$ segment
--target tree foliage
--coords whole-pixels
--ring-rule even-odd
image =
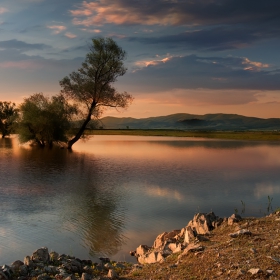
[[[125,51],[120,47],[116,43],[112,38],[98,38],[92,40],[92,44],[90,47],[90,51],[86,56],[86,58],[81,67],[75,72],[73,72],[61,80],[60,84],[62,88],[61,93],[67,98],[77,103],[81,112],[82,112],[83,120],[79,129],[74,137],[68,141],[68,148],[71,148],[74,143],[80,139],[84,132],[88,124],[92,118],[99,118],[106,107],[125,108],[131,103],[133,99],[131,95],[125,92],[120,94],[112,85],[116,81],[119,76],[122,76],[127,72],[123,62],[126,56]]]
[[[76,108],[68,104],[63,96],[61,95],[54,96],[50,98],[44,96],[43,93],[36,93],[25,99],[23,103],[20,106],[21,116],[20,114],[19,133],[19,139],[22,143],[30,141],[36,142],[38,144],[42,147],[46,145],[51,147],[54,142],[68,142],[67,132],[70,127],[71,123],[70,123],[72,115],[76,113]]]
[[[9,135],[14,131],[14,126],[18,116],[18,110],[15,103],[9,102],[3,101],[5,102],[0,102],[0,130],[2,134],[2,138]]]

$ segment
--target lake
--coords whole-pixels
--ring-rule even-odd
[[[22,259],[39,248],[45,246],[60,253],[70,254],[83,259],[95,259],[101,256],[107,256],[117,261],[136,261],[127,253],[141,244],[151,245],[157,235],[163,232],[184,227],[196,212],[212,212],[221,217],[229,216],[236,211],[244,216],[262,216],[266,214],[270,205],[275,208],[280,206],[280,144],[264,142],[234,141],[163,137],[111,136],[95,136],[89,138],[86,142],[80,141],[73,146],[73,151],[55,148],[51,150],[19,145],[16,137],[0,139],[0,264],[10,264],[13,260]]]

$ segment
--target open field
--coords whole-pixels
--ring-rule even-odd
[[[124,135],[147,136],[160,136],[183,137],[197,137],[215,139],[226,139],[239,140],[262,141],[280,141],[280,132],[260,131],[253,131],[255,132],[249,131],[240,132],[230,131],[231,132],[225,131],[193,131],[171,130],[166,130],[156,129],[152,130],[132,129],[118,129],[114,130],[108,129],[100,129],[96,130],[88,130],[85,134],[92,135]]]

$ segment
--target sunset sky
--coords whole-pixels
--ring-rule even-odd
[[[126,74],[115,85],[119,92],[126,91],[132,94],[135,100],[128,110],[119,112],[111,109],[106,111],[105,115],[140,118],[178,113],[204,114],[209,113],[232,113],[267,118],[280,117],[280,0],[274,0],[136,0],[95,0],[89,1],[67,0],[0,0],[0,101],[13,101],[20,104],[24,98],[38,91],[50,96],[60,92],[59,82],[63,77],[78,69],[86,55],[91,39],[95,37],[112,37],[127,53],[125,64],[128,69]]]

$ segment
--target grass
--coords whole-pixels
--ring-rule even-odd
[[[280,141],[280,132],[268,131],[190,131],[176,130],[154,129],[98,129],[94,130],[90,130],[86,131],[86,135],[122,135],[145,136],[159,136],[182,137],[196,137],[214,139],[242,140],[259,141]]]

